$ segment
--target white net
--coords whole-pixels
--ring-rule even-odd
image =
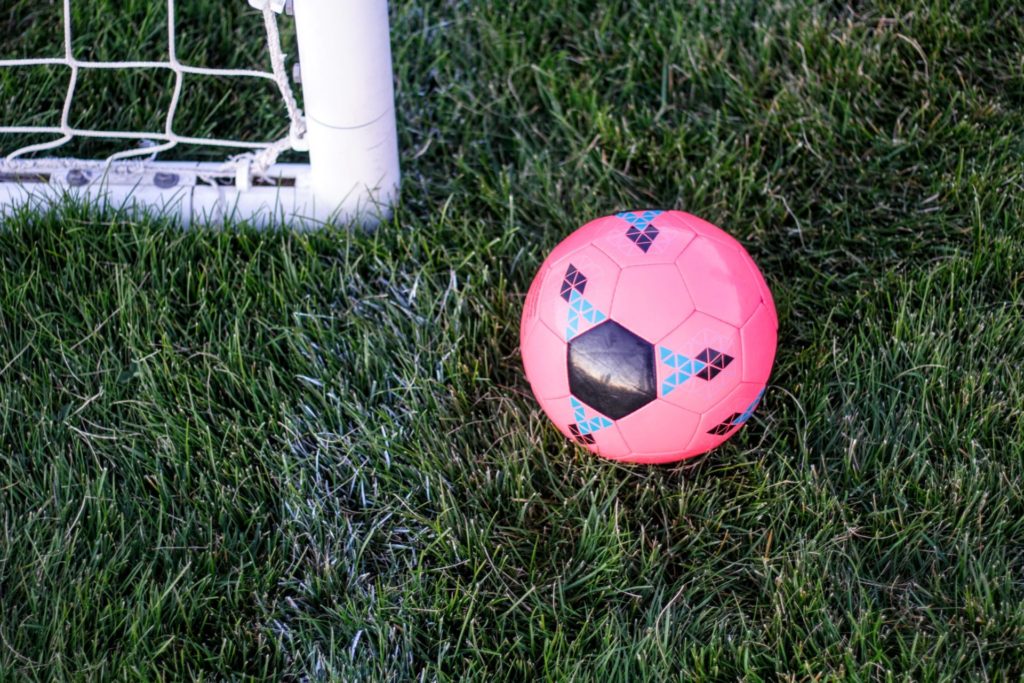
[[[167,59],[158,61],[113,61],[77,59],[73,47],[73,28],[71,0],[63,0],[63,56],[0,59],[0,68],[65,67],[69,74],[58,125],[10,125],[0,118],[0,134],[33,136],[52,135],[55,139],[19,146],[0,158],[0,170],[9,172],[35,167],[37,155],[61,148],[77,138],[102,138],[113,140],[134,141],[135,146],[108,154],[103,163],[111,167],[124,160],[153,159],[179,145],[193,145],[239,150],[220,165],[204,165],[204,176],[238,178],[265,173],[285,150],[306,150],[306,124],[289,82],[276,15],[284,6],[282,0],[250,0],[250,4],[262,12],[270,64],[270,71],[239,68],[214,68],[189,64],[178,59],[178,36],[175,0],[167,0]],[[283,101],[288,120],[288,134],[276,140],[254,141],[212,136],[191,136],[178,132],[175,125],[185,81],[190,76],[260,79],[274,83]],[[163,119],[163,130],[125,130],[75,126],[70,115],[81,75],[91,70],[119,70],[160,70],[173,76],[173,85]],[[75,160],[64,159],[65,166]]]

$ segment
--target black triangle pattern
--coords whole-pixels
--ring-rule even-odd
[[[735,359],[731,356],[708,346],[696,356],[696,360],[706,364],[695,376],[705,380],[711,380],[731,363]]]
[[[560,295],[566,302],[570,301],[571,293],[574,290],[583,295],[587,283],[587,279],[574,265],[569,264],[560,289]]]
[[[734,428],[740,426],[738,425],[743,423],[736,423],[741,416],[741,413],[734,413],[725,420],[708,431],[708,434],[721,435],[726,434]]]
[[[646,253],[660,232],[653,224],[648,224],[643,229],[639,229],[636,225],[631,225],[627,230],[626,236],[638,246],[642,251]]]
[[[627,229],[626,236],[646,254],[659,234],[659,230],[652,224],[653,220],[663,212],[659,210],[645,210],[643,211],[629,211],[616,214],[617,217],[628,222],[631,226]]]
[[[591,445],[595,444],[595,439],[592,433],[583,434],[576,423],[570,423],[569,428],[574,440],[578,443],[584,445]]]

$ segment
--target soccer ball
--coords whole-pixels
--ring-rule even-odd
[[[563,434],[603,457],[637,463],[667,463],[701,454],[724,442],[748,420],[763,395],[775,356],[777,340],[777,316],[772,296],[759,269],[742,245],[724,231],[695,216],[683,212],[650,210],[619,213],[589,222],[562,241],[545,260],[530,287],[521,320],[520,345],[527,378],[541,407]]]

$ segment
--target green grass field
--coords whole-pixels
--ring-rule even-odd
[[[0,227],[0,680],[545,680],[1021,680],[1024,667],[1024,8],[1015,0],[834,2],[621,2],[392,0],[404,188],[395,216],[374,233],[180,229],[161,217],[139,219],[73,204],[15,216]],[[717,452],[674,467],[625,467],[598,460],[566,442],[538,411],[521,371],[517,326],[525,288],[549,248],[590,217],[637,207],[680,208],[703,216],[737,235],[765,271],[780,310],[780,355],[764,401],[747,427]],[[260,29],[241,3],[192,3],[191,40],[197,60],[259,60]],[[271,91],[265,110],[242,116],[232,97],[211,87],[182,115],[190,131],[250,134],[249,120],[265,123],[272,137],[287,127]],[[59,5],[18,0],[0,11],[4,54],[31,54],[59,39]],[[161,3],[130,2],[138,32],[99,23],[78,39],[98,52],[159,45]],[[43,69],[30,79],[0,74],[0,114],[24,122],[49,94],[27,86],[57,77]],[[160,102],[136,93],[150,76],[133,74],[138,83],[83,92],[82,112],[103,112],[104,96],[128,93],[125,126],[150,122]],[[97,16],[121,3],[90,4]]]

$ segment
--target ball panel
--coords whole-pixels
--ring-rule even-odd
[[[591,244],[601,235],[617,226],[617,219],[613,216],[605,216],[588,222],[564,238],[549,254],[544,263],[548,265],[563,258],[573,252]]]
[[[546,267],[542,266],[531,282],[524,302],[524,306],[520,322],[520,349],[524,346],[528,334],[533,324],[539,321],[537,313],[537,307],[543,282],[548,271]]]
[[[760,290],[741,254],[734,248],[704,237],[699,237],[689,244],[676,262],[697,309],[736,326],[742,325],[754,311],[761,300]]]
[[[659,398],[698,414],[715,405],[731,392],[742,379],[741,345],[739,332],[736,327],[697,311],[655,345],[655,353]]]
[[[602,414],[614,419],[620,418],[640,408],[656,398],[653,345],[614,321],[608,320],[571,339],[568,349],[568,363],[569,389],[574,396]]]
[[[576,444],[605,457],[618,458],[628,455],[629,449],[613,421],[590,408],[571,396],[542,401],[542,406],[546,414],[565,436]]]
[[[628,267],[622,270],[615,291],[611,311],[612,318],[643,338],[652,342],[662,338],[694,311],[694,305],[681,275],[675,265],[671,263],[638,267]]]
[[[772,318],[776,320],[776,330],[777,328],[777,314],[772,293],[769,288],[763,274],[750,254],[741,245],[740,252],[758,287],[761,297],[761,302],[766,305],[771,314]]]
[[[640,462],[642,458],[662,458],[680,455],[685,452],[700,422],[700,416],[663,400],[656,400],[636,412],[617,421],[617,426],[630,448],[630,460]]]
[[[688,449],[681,452],[675,451],[664,453],[638,455],[625,458],[620,458],[619,460],[639,465],[655,465],[675,463],[684,460],[703,454],[703,451],[699,451],[691,449]]]
[[[630,449],[627,443],[622,436],[620,431],[617,425],[613,424],[610,428],[602,430],[595,434],[595,443],[586,447],[603,457],[615,460],[621,460],[630,456]]]
[[[742,377],[745,382],[751,382],[764,385],[767,381],[772,368],[776,352],[777,338],[777,322],[773,312],[762,302],[750,319],[740,329],[741,345]]]
[[[535,396],[543,404],[546,399],[566,398],[570,392],[568,379],[566,345],[563,339],[540,320],[536,320],[527,332],[521,349],[526,375]]]
[[[571,252],[559,259],[549,263],[537,303],[537,313],[541,320],[567,340],[608,319],[620,268],[608,256],[592,245],[588,245]]]
[[[776,332],[778,329],[778,323],[777,310],[775,304],[773,294],[762,277],[760,284],[762,302],[769,310],[774,321]]]
[[[727,246],[742,246],[733,236],[715,225],[695,215],[680,211],[670,212],[678,222],[699,235]]]
[[[593,243],[623,267],[656,263],[672,263],[675,259],[696,235],[692,230],[683,226],[672,216],[673,212],[662,212],[648,217],[649,212],[625,212],[612,217],[616,223],[606,223],[602,232],[595,238]]]
[[[753,383],[742,383],[736,387],[719,403],[703,414],[691,445],[692,448],[704,451],[714,448],[729,438],[747,422],[757,406],[764,391],[764,385]]]

